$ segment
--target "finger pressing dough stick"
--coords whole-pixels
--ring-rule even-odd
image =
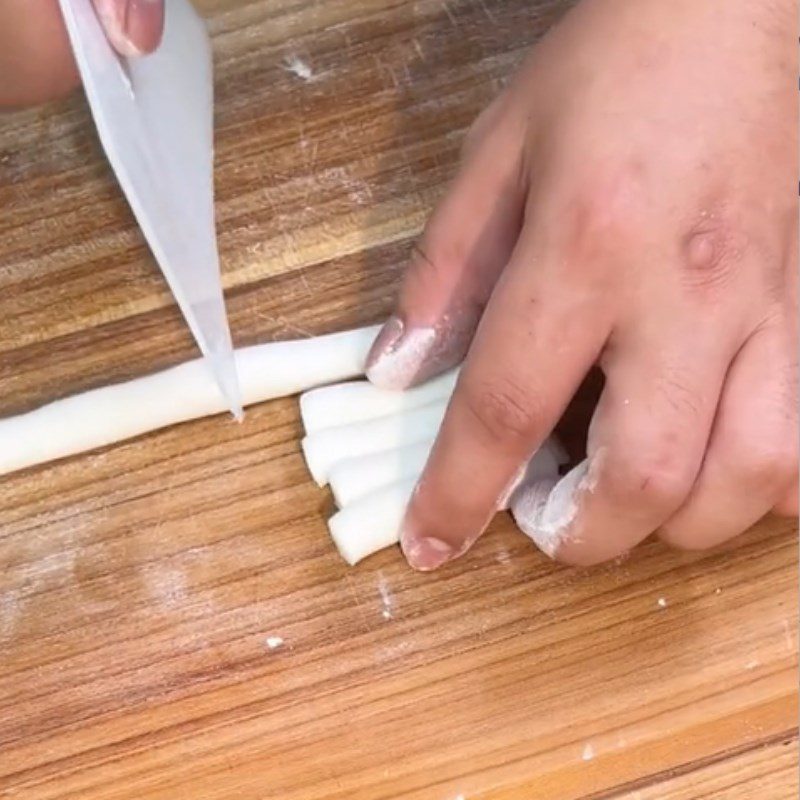
[[[368,556],[386,547],[390,547],[400,541],[400,527],[417,480],[417,476],[401,480],[370,492],[334,514],[328,521],[328,529],[335,545],[344,560],[352,566]]]
[[[403,391],[389,391],[380,389],[367,381],[358,381],[322,387],[305,393],[300,397],[300,410],[306,433],[311,434],[330,428],[390,415],[399,414],[448,397],[452,394],[458,375],[457,368],[414,388]]]
[[[203,360],[197,359],[161,372],[127,382],[100,388],[66,398],[21,415],[0,420],[0,474],[97,448],[180,422],[224,412],[227,406]],[[235,355],[244,405],[299,392],[315,386],[348,379],[363,374],[367,354],[379,328],[369,327],[315,338],[258,345],[237,350]]]
[[[350,565],[354,565],[364,558],[379,550],[399,543],[401,527],[406,508],[411,498],[418,476],[413,476],[374,490],[347,505],[330,518],[328,524],[330,534],[341,555]],[[544,447],[539,450],[530,463],[526,479],[538,477],[555,477],[558,473],[558,459],[551,447]],[[507,508],[507,501],[498,511]]]
[[[434,439],[430,439],[404,447],[372,453],[364,456],[349,458],[335,463],[329,471],[329,483],[338,508],[345,508],[379,488],[411,478],[418,479],[427,461]],[[525,473],[526,482],[542,477],[557,477],[562,460],[561,445],[552,436],[540,448],[530,461]]]
[[[304,438],[302,445],[307,465],[314,480],[322,487],[328,482],[330,470],[336,462],[385,450],[394,449],[433,438],[441,424],[447,405],[447,400],[441,400],[403,414],[381,417],[364,422],[358,422],[323,430]]]

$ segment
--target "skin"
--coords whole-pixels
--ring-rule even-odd
[[[411,261],[395,313],[373,346],[368,373],[377,385],[401,389],[440,372],[468,356],[443,427],[405,520],[401,543],[412,567],[432,570],[469,549],[514,485],[511,506],[518,523],[547,553],[569,563],[592,564],[621,554],[654,532],[677,547],[708,548],[743,531],[767,512],[797,514],[797,177],[794,40],[795,8],[788,0],[584,0],[536,46],[510,87],[482,115],[467,136],[461,169],[431,218]],[[27,105],[58,97],[76,86],[78,78],[55,0],[5,0],[0,6],[0,77],[0,105]],[[592,364],[599,364],[607,379],[588,434],[588,459],[559,483],[518,484],[521,468],[549,433]],[[163,26],[163,0],[93,0],[112,44],[123,56],[149,52],[157,46]]]
[[[553,428],[588,370],[598,363],[607,379],[589,431],[586,462],[561,481],[517,487],[511,505],[518,523],[546,553],[568,563],[587,565],[618,557],[654,532],[676,547],[706,549],[742,532],[770,511],[797,514],[797,156],[795,7],[784,0],[732,3],[727,0],[584,0],[536,46],[510,86],[475,123],[467,138],[459,172],[430,219],[406,274],[395,313],[372,349],[368,375],[381,386],[403,389],[468,356],[436,445],[410,505],[402,532],[402,547],[412,567],[429,571],[462,554],[478,539],[524,464]]]
[[[0,107],[18,107],[38,104],[64,96],[78,85],[79,78],[56,0],[1,0],[0,5],[0,76],[14,78],[7,80],[0,79]],[[110,41],[119,54],[126,56],[139,55],[153,51],[160,41],[164,18],[164,0],[93,0],[96,11]]]

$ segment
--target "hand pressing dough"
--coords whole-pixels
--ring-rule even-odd
[[[368,381],[357,381],[327,386],[304,393],[300,399],[300,410],[306,434],[313,434],[326,429],[386,416],[400,414],[448,397],[453,393],[459,370],[452,370],[420,386],[403,391],[390,391],[379,389]]]
[[[317,485],[323,486],[328,483],[330,471],[335,463],[346,459],[401,447],[433,438],[440,427],[447,405],[447,400],[441,400],[403,414],[392,415],[322,430],[304,438],[302,446],[308,468]]]
[[[303,450],[309,470],[319,486],[329,482],[339,511],[329,520],[330,534],[344,559],[352,565],[378,550],[397,543],[406,506],[426,463],[455,385],[458,371],[454,371],[403,393],[382,391],[363,381],[325,387],[303,395],[300,400],[303,422],[308,434],[303,441]],[[560,466],[569,460],[558,440],[551,436],[542,446],[519,477],[525,481],[557,477]]]
[[[414,475],[377,488],[359,497],[346,505],[329,519],[329,532],[341,555],[351,566],[381,549],[397,544],[400,539],[401,527],[404,515],[419,476],[419,472]],[[561,445],[551,438],[537,452],[529,463],[525,476],[526,480],[553,478],[558,476]],[[498,510],[507,510],[510,499],[510,495]],[[397,459],[396,451],[386,460]],[[430,447],[431,443],[417,447]]]
[[[120,384],[104,387],[66,398],[21,415],[0,420],[0,475],[97,448],[181,422],[226,411],[227,407],[204,361],[197,359],[161,372]],[[346,380],[363,374],[367,355],[379,328],[375,326],[308,339],[256,345],[236,351],[235,356],[244,405],[293,394],[323,384]]]

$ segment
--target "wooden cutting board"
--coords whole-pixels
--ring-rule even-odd
[[[297,402],[289,399],[252,408],[241,426],[220,417],[183,425],[94,453],[0,479],[0,796],[23,800],[318,800],[574,800],[788,799],[796,796],[797,679],[796,524],[770,519],[722,549],[689,555],[647,543],[622,562],[589,571],[552,564],[502,519],[467,557],[433,575],[414,574],[396,551],[382,553],[351,570],[340,561],[323,524],[331,499],[309,481],[300,456]],[[217,51],[217,220],[234,338],[238,344],[322,333],[379,320],[386,314],[412,242],[455,165],[464,128],[502,85],[529,46],[563,11],[563,2],[457,0],[203,0]],[[99,151],[83,101],[79,95],[57,105],[0,116],[0,414],[173,364],[193,354],[192,344]]]

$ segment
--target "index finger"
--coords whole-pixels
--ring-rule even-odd
[[[560,259],[535,251],[524,231],[512,259],[493,293],[475,337],[430,458],[412,498],[403,525],[400,544],[412,568],[429,571],[466,552],[495,515],[519,471],[547,437],[604,345],[610,323],[590,281],[559,281]]]

